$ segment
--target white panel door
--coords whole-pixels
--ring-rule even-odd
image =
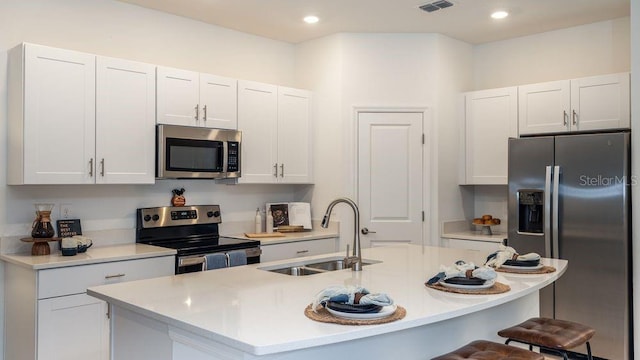
[[[518,90],[519,104],[519,135],[567,132],[571,130],[570,121],[570,83],[568,79],[563,81],[558,81],[520,86]]]
[[[199,122],[200,126],[211,128],[237,129],[237,80],[235,79],[206,74],[200,74],[200,117],[201,121]]]
[[[311,136],[310,130],[311,124],[310,105],[311,95],[308,91],[290,88],[278,87],[278,94],[278,163],[279,169],[278,176],[279,182],[288,183],[312,183]]]
[[[242,174],[239,183],[273,183],[277,181],[277,100],[277,86],[249,81],[238,81],[238,130],[242,131],[241,168]]]
[[[95,140],[95,59],[94,55],[29,44],[25,46],[24,69],[24,184],[71,184],[94,183],[93,170],[90,165],[94,162]]]
[[[107,303],[84,294],[76,294],[67,296],[38,300],[37,353],[37,360],[85,360],[89,359],[102,360],[109,360],[109,322],[107,316]]]
[[[508,144],[509,137],[518,137],[518,114],[517,87],[505,88],[477,91],[465,95],[465,148],[465,184],[507,184]]]
[[[593,130],[623,128],[630,128],[630,86],[628,73],[590,77],[571,80],[571,90],[572,122],[573,130]]]
[[[146,64],[111,58],[97,57],[96,106],[96,183],[108,183],[151,184],[155,182],[155,66]]]
[[[359,112],[358,118],[358,202],[360,210],[361,228],[367,228],[370,232],[361,236],[362,244],[366,247],[380,243],[407,242],[422,244],[423,212],[423,113],[403,112]]]
[[[197,126],[200,117],[199,96],[199,74],[196,72],[159,66],[157,69],[157,124],[164,124],[192,126]]]

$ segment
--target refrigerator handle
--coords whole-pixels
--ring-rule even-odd
[[[544,203],[544,230],[545,252],[544,256],[550,259],[552,255],[551,252],[551,188],[552,166],[546,166],[545,180]]]
[[[560,166],[554,166],[553,177],[553,190],[552,194],[553,198],[552,203],[553,208],[552,215],[553,219],[552,228],[552,258],[559,258],[559,240],[558,236],[559,230],[559,193],[560,171]]]

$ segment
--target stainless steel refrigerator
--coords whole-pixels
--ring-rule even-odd
[[[593,327],[597,331],[590,344],[595,357],[613,360],[629,360],[632,354],[631,283],[631,254],[630,191],[633,180],[630,171],[630,134],[626,132],[547,136],[513,139],[509,139],[508,194],[508,244],[521,253],[535,252],[547,257],[566,259],[569,263],[566,273],[556,282],[541,291],[540,303],[542,316],[579,322]],[[586,347],[575,349],[579,353],[586,353]]]

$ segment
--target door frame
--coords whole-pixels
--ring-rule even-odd
[[[434,134],[435,128],[432,116],[432,109],[428,106],[404,107],[382,106],[353,106],[352,113],[351,130],[350,128],[352,143],[349,170],[347,173],[351,178],[351,182],[354,196],[356,200],[359,199],[359,191],[358,187],[359,179],[359,175],[358,171],[359,165],[358,150],[359,146],[358,135],[358,121],[360,113],[376,112],[381,113],[422,113],[423,125],[424,143],[422,157],[422,188],[423,196],[422,201],[425,221],[422,224],[422,239],[418,242],[424,245],[430,245],[430,240],[437,216],[438,205],[432,201],[432,184],[437,184],[437,174],[432,170],[434,164],[437,164],[434,157],[437,154]],[[425,170],[429,171],[425,175]]]

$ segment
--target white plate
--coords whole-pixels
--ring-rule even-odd
[[[384,306],[379,312],[373,313],[349,313],[333,310],[329,308],[325,308],[328,312],[335,316],[343,318],[352,319],[379,319],[387,317],[393,314],[397,310],[397,305],[393,304],[392,305]]]
[[[439,284],[445,287],[457,289],[465,289],[469,290],[480,289],[485,289],[489,288],[493,286],[495,282],[495,280],[489,280],[485,281],[485,283],[481,285],[464,285],[447,283],[443,280],[439,282]]]
[[[540,269],[545,266],[541,263],[535,266],[522,266],[504,265],[504,264],[500,266],[502,268],[514,270],[525,270],[523,271],[532,270],[536,270]]]

